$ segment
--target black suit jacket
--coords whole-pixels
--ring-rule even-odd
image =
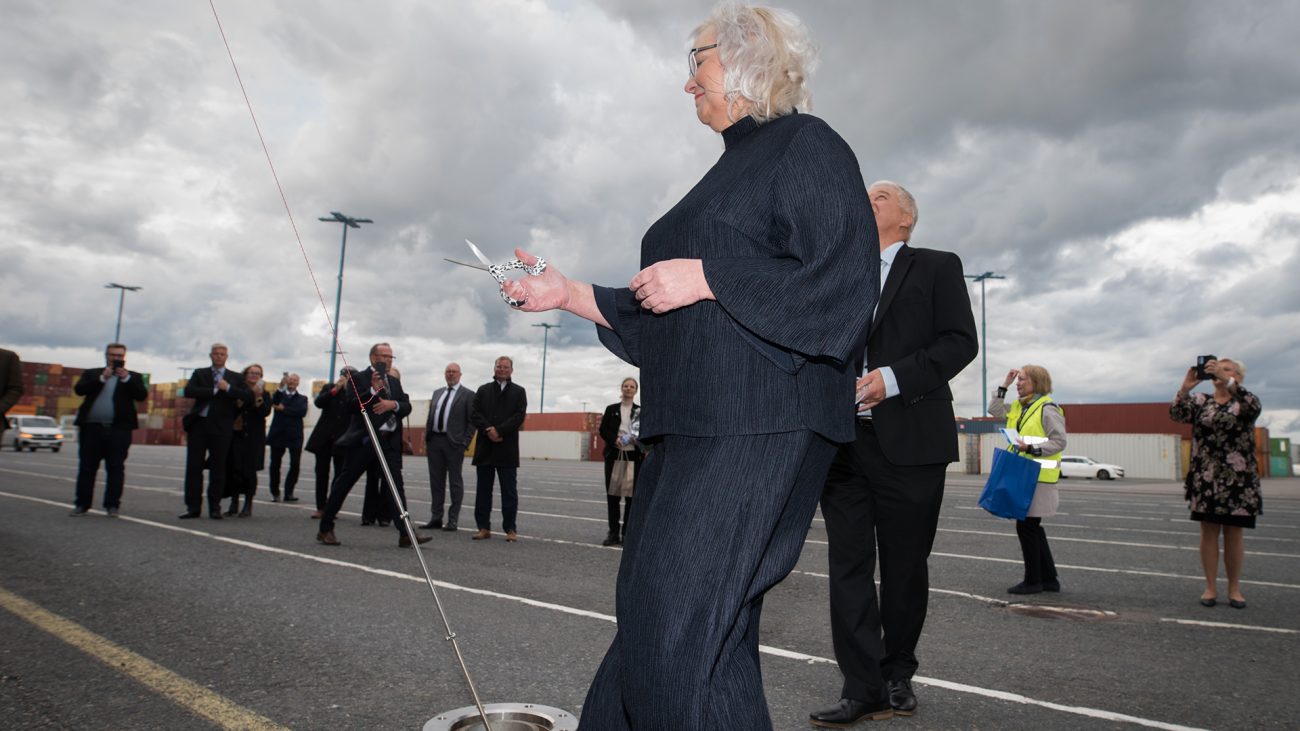
[[[192,426],[198,423],[194,420],[203,409],[206,404],[209,408],[206,421],[207,429],[233,431],[233,421],[237,413],[236,401],[242,400],[246,403],[253,397],[240,373],[229,368],[225,370],[224,377],[231,387],[227,391],[214,390],[214,379],[211,367],[196,369],[189,380],[183,392],[184,397],[195,400],[188,418]]]
[[[348,389],[341,389],[338,394],[333,394],[333,384],[327,383],[314,399],[314,404],[321,412],[305,447],[308,452],[328,454],[332,445],[346,432],[350,419],[350,413],[347,409],[345,400]]]
[[[527,401],[525,389],[509,381],[503,390],[494,379],[480,387],[475,394],[471,420],[478,431],[473,464],[501,467],[519,467],[519,434],[525,419]],[[487,427],[495,427],[503,442],[494,442],[485,434]]]
[[[21,363],[16,353],[5,349],[0,349],[0,433],[4,432],[8,426],[5,417],[7,411],[19,401],[23,394]]]
[[[141,374],[129,370],[130,376],[126,383],[118,383],[113,394],[114,417],[111,425],[115,428],[124,428],[132,430],[138,428],[138,419],[135,403],[147,400],[147,389]],[[74,393],[85,397],[77,413],[74,423],[77,427],[85,426],[91,408],[106,384],[100,380],[103,368],[86,369],[79,378],[74,387]]]
[[[891,366],[901,393],[885,400],[871,410],[884,456],[897,465],[915,465],[953,462],[959,459],[951,391],[948,382],[978,355],[977,333],[960,258],[952,253],[903,245],[889,270],[869,333],[866,351],[869,369]]]
[[[399,379],[391,374],[387,376],[387,385],[373,396],[370,391],[373,368],[368,368],[354,376],[341,393],[346,412],[351,414],[347,429],[335,444],[340,447],[352,447],[364,445],[368,432],[362,419],[369,418],[380,440],[381,446],[387,451],[396,449],[400,455],[402,432],[402,421],[412,410],[408,395],[404,392]],[[393,400],[399,403],[398,410],[376,415],[373,410],[380,400]],[[390,432],[382,432],[379,428],[391,419],[395,420],[397,428]],[[360,402],[366,402],[364,414],[358,406],[358,397],[354,386],[361,391]]]
[[[308,398],[300,392],[290,396],[286,390],[280,389],[275,392],[271,399],[272,406],[284,404],[284,410],[274,412],[270,428],[267,434],[267,445],[274,447],[279,446],[296,450],[303,447],[303,421],[308,409]]]
[[[475,428],[472,422],[472,409],[476,394],[463,385],[458,385],[453,401],[448,407],[445,431],[450,441],[463,449],[468,448],[474,434]],[[430,410],[426,425],[425,440],[432,439],[436,408],[447,386],[434,390],[430,403]]]
[[[608,460],[616,457],[619,450],[615,443],[621,426],[621,402],[615,402],[605,409],[599,429],[600,434],[604,442],[603,457]],[[640,412],[640,404],[633,403],[631,413],[634,420]],[[634,442],[634,453],[639,451]]]

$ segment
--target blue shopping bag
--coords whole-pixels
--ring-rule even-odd
[[[1003,449],[999,449],[994,452],[992,468],[979,500],[979,505],[995,516],[1019,520],[1025,519],[1034,495],[1041,467],[1037,461]]]

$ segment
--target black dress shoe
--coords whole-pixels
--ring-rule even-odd
[[[389,526],[391,521],[387,520],[382,520],[382,519],[378,521],[378,525],[381,527],[387,527]]]
[[[1042,583],[1042,589],[1046,592],[1055,592],[1059,593],[1061,590],[1061,585],[1058,579],[1050,579],[1052,580],[1047,580]]]
[[[278,494],[273,493],[271,496],[271,502],[276,503],[280,502],[280,498]]]
[[[1217,597],[1210,597],[1208,598],[1202,598],[1199,600],[1201,605],[1205,607],[1210,608],[1216,606],[1217,602]]]
[[[284,502],[289,503],[298,502],[300,499],[297,497],[289,495],[284,496]]]
[[[431,520],[423,524],[419,525],[420,528],[427,529],[440,529],[443,524],[441,520]]]
[[[219,510],[214,510],[209,512],[209,518],[215,520],[220,520],[224,518]]]
[[[369,520],[363,519],[360,524],[362,526],[369,526],[374,524],[374,520]]]
[[[913,715],[917,706],[917,701],[910,680],[896,680],[886,682],[890,704],[896,714],[902,716],[909,716]]]
[[[177,517],[180,519],[193,519],[202,517],[200,511],[191,511],[182,514]]]
[[[1023,581],[1007,589],[1007,593],[1021,595],[1041,593],[1044,589],[1042,584],[1030,584]]]
[[[447,522],[441,529],[442,531],[449,532],[456,532],[458,529],[456,522]]]
[[[893,708],[886,702],[872,706],[860,701],[846,698],[841,698],[836,704],[810,713],[810,721],[814,726],[829,728],[847,728],[863,720],[886,720],[892,718],[894,714]]]
[[[1236,609],[1244,609],[1248,606],[1245,600],[1236,600],[1229,598],[1229,607]]]
[[[609,531],[606,537],[602,542],[602,546],[606,547],[619,545],[621,542],[617,531]]]

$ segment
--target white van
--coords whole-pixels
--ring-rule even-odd
[[[5,434],[11,441],[14,451],[21,451],[25,448],[33,452],[41,448],[46,448],[58,453],[63,444],[64,435],[58,423],[52,417],[46,416],[21,415],[8,417],[8,430]]]

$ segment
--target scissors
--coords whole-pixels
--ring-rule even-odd
[[[454,264],[488,272],[499,283],[502,299],[511,307],[518,308],[525,304],[526,299],[516,300],[507,295],[504,289],[504,284],[507,280],[506,272],[517,269],[522,270],[531,276],[539,276],[545,271],[546,263],[544,258],[538,257],[536,264],[531,266],[525,264],[517,259],[501,264],[494,265],[481,251],[477,246],[465,238],[466,244],[481,264],[475,264],[444,257],[444,260]]]

